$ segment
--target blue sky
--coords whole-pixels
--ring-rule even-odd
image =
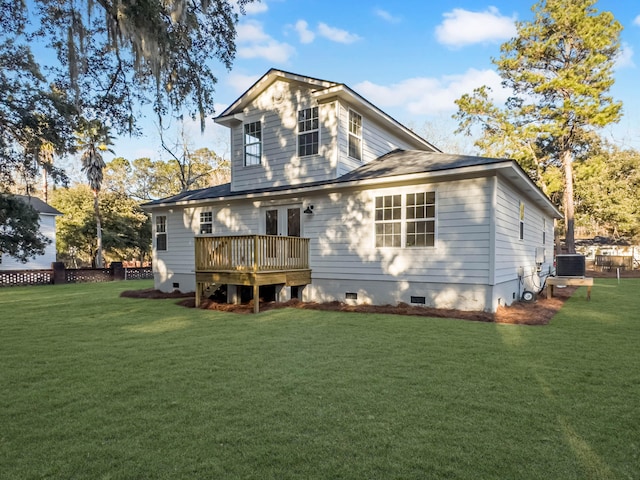
[[[490,59],[500,55],[500,44],[515,35],[515,20],[531,20],[533,0],[446,1],[436,2],[425,0],[410,1],[310,0],[264,0],[248,8],[238,27],[237,54],[232,70],[228,72],[220,64],[213,64],[218,80],[215,108],[219,114],[271,67],[346,84],[393,117],[424,135],[436,145],[446,144],[456,126],[451,117],[455,110],[454,100],[483,84],[492,86],[497,97],[501,97],[500,80]],[[624,28],[621,36],[622,50],[615,72],[616,83],[611,91],[614,98],[624,102],[624,116],[620,123],[605,130],[605,136],[619,145],[640,149],[640,100],[638,94],[640,59],[640,2],[625,0],[599,0],[596,9],[611,11]],[[147,156],[153,159],[165,158],[159,146],[153,115],[140,122],[144,128],[143,138],[119,138],[114,148],[116,155],[131,159]],[[207,147],[223,155],[228,154],[228,130],[207,120],[206,132],[201,136],[198,123],[186,126],[190,141],[194,148]],[[424,130],[425,121],[430,123],[429,130]],[[464,145],[465,139],[453,140]]]

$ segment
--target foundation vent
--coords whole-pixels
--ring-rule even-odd
[[[411,296],[410,299],[410,303],[415,304],[426,304],[426,298],[423,296]]]
[[[353,292],[346,292],[345,294],[345,298],[348,300],[357,300],[357,293]]]

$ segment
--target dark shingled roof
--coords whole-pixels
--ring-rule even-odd
[[[372,179],[457,169],[461,168],[511,162],[511,160],[503,159],[451,154],[413,150],[405,150],[397,149],[382,156],[336,179],[296,185],[287,185],[276,187],[269,187],[231,192],[230,183],[207,188],[185,192],[169,197],[146,203],[142,206],[151,206],[164,204],[220,198],[289,190],[325,185],[338,184]]]
[[[36,197],[29,196],[23,195],[15,195],[13,196],[21,200],[26,203],[30,204],[38,213],[52,215],[62,215],[62,213],[53,207],[49,205],[40,199]]]
[[[343,182],[421,173],[455,169],[467,167],[500,163],[511,160],[502,159],[422,151],[412,150],[408,151],[397,149],[382,156],[340,177],[337,181]]]

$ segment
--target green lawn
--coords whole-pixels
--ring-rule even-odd
[[[640,280],[624,279],[619,286],[616,281],[596,280],[591,303],[586,301],[584,289],[579,289],[547,327],[534,327],[490,324],[455,320],[282,309],[251,315],[184,309],[170,300],[143,300],[118,297],[121,290],[150,287],[147,281],[0,289],[0,479],[636,479],[640,478]]]

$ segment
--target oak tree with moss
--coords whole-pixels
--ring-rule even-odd
[[[472,133],[475,125],[480,125],[482,134],[476,144],[486,154],[514,157],[530,172],[547,193],[554,168],[562,177],[562,200],[566,245],[569,252],[575,252],[574,227],[575,216],[573,176],[573,163],[576,158],[585,158],[597,139],[597,130],[620,119],[622,105],[608,94],[614,82],[613,68],[620,51],[620,32],[622,28],[610,12],[595,9],[596,0],[542,0],[533,6],[534,20],[517,22],[517,36],[502,45],[500,58],[493,60],[505,86],[513,93],[504,106],[496,105],[491,98],[488,87],[482,87],[456,101],[459,110],[454,116],[459,122],[458,132]]]

